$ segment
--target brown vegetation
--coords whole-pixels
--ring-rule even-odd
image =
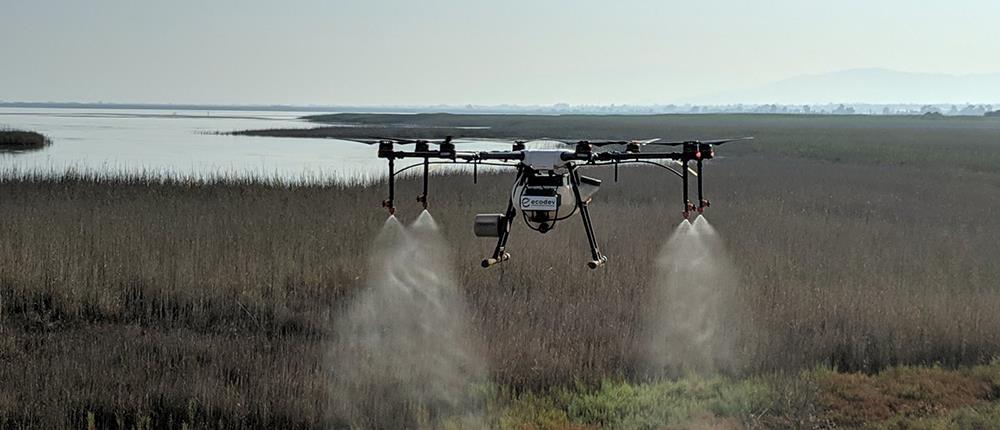
[[[1000,387],[1000,373],[996,367],[984,367],[958,372],[945,370],[937,367],[926,368],[899,367],[877,375],[826,373],[819,378],[820,398],[824,419],[839,426],[855,426],[887,420],[895,416],[922,417],[943,415],[954,409],[978,405],[986,401],[995,401]]]

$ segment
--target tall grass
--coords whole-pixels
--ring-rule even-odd
[[[0,426],[85,426],[88,420],[115,426],[224,422],[222,426],[327,427],[341,422],[329,412],[327,346],[337,335],[331,324],[362,290],[369,246],[385,218],[379,206],[384,184],[299,183],[72,174],[55,177],[8,172],[0,178],[0,365]],[[1000,230],[1000,174],[974,169],[952,169],[946,160],[937,168],[757,156],[740,153],[711,162],[706,185],[714,204],[708,215],[732,254],[740,280],[736,296],[749,316],[724,328],[735,341],[733,377],[797,370],[821,364],[841,370],[872,372],[897,364],[965,365],[985,362],[1000,353],[1000,263],[996,232]],[[677,179],[645,168],[628,168],[616,184],[609,169],[588,172],[606,181],[591,207],[598,239],[610,260],[605,268],[590,272],[583,226],[574,218],[543,237],[516,224],[509,248],[512,260],[488,271],[477,266],[494,244],[472,236],[472,214],[502,210],[510,176],[485,174],[476,186],[467,175],[433,177],[430,205],[452,249],[458,282],[471,311],[469,324],[484,349],[493,382],[520,392],[599,383],[613,377],[643,381],[643,315],[653,290],[654,258],[679,218]],[[399,184],[399,215],[407,222],[418,214],[418,182],[408,178]]]

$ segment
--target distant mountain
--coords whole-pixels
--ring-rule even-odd
[[[886,104],[895,103],[946,103],[953,104],[976,103],[1000,103],[1000,73],[992,74],[959,75],[912,73],[876,68],[848,70],[825,74],[794,77],[755,88],[723,92],[689,99],[684,102],[708,104],[728,104],[732,103],[765,104],[775,103],[783,104],[860,103]]]

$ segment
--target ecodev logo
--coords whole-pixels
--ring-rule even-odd
[[[523,196],[520,201],[521,210],[536,210],[553,211],[558,209],[558,201],[557,197],[533,196]]]

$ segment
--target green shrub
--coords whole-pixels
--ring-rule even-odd
[[[617,429],[653,429],[680,424],[699,418],[723,417],[748,422],[758,417],[770,408],[776,398],[775,389],[759,378],[736,381],[719,377],[706,378],[691,376],[675,381],[666,381],[649,384],[632,384],[620,381],[604,381],[597,390],[577,396],[568,406],[568,413],[572,421]]]

